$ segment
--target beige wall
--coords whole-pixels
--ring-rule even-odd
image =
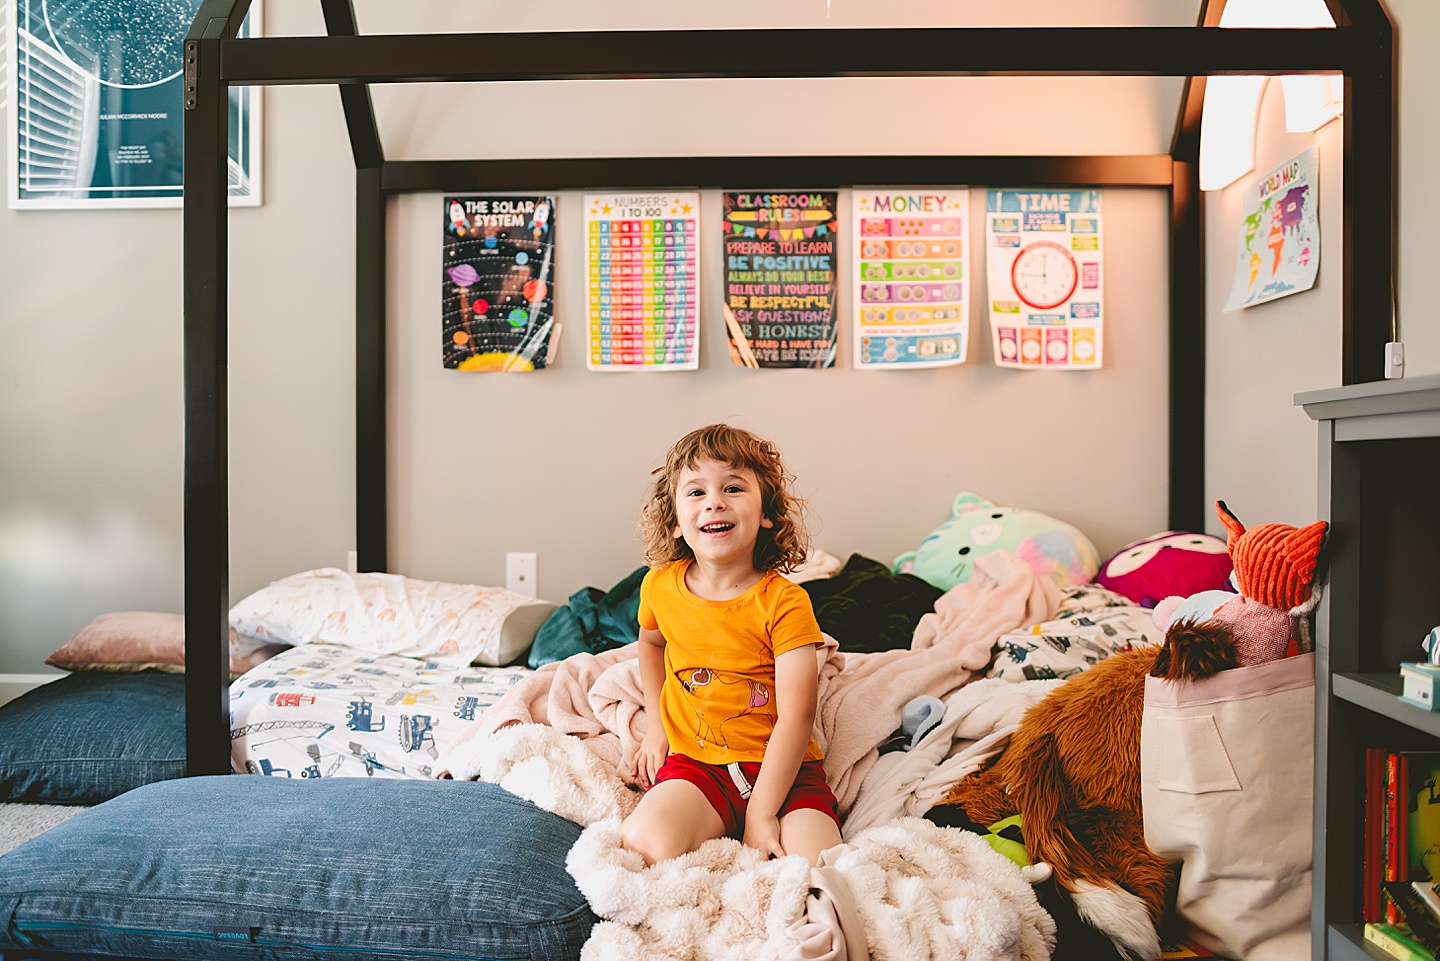
[[[1317,444],[1315,423],[1292,402],[1296,392],[1339,385],[1342,314],[1342,183],[1343,119],[1332,122],[1313,133],[1286,134],[1282,83],[1273,79],[1265,86],[1258,123],[1255,170],[1227,188],[1205,194],[1207,366],[1206,499],[1223,499],[1244,524],[1279,522],[1301,525],[1316,519]],[[1320,165],[1319,212],[1322,251],[1317,280],[1311,290],[1232,312],[1223,312],[1235,275],[1245,197],[1253,182],[1312,146],[1318,147]],[[1207,530],[1223,535],[1223,529],[1212,511],[1207,513]]]
[[[440,369],[435,312],[438,255],[431,195],[396,201],[390,251],[393,567],[418,576],[500,583],[506,550],[538,551],[541,596],[559,600],[583,585],[607,586],[639,562],[633,520],[648,472],[677,434],[702,422],[727,418],[772,436],[785,451],[812,501],[817,543],[838,555],[857,551],[887,561],[933,528],[961,488],[1051,512],[1082,527],[1104,551],[1164,526],[1166,210],[1160,191],[1106,191],[1108,365],[1102,372],[1041,376],[994,369],[982,318],[973,317],[974,356],[963,368],[903,373],[851,371],[847,344],[837,370],[749,372],[730,367],[718,326],[706,326],[700,372],[657,375],[591,375],[580,353],[583,318],[569,317],[558,367],[534,376],[467,376]],[[180,609],[182,435],[180,221],[178,211],[24,212],[2,209],[0,221],[0,672],[39,670],[42,657],[97,612],[119,609]],[[265,93],[265,206],[231,212],[232,598],[298,569],[343,563],[353,543],[352,173],[338,101],[333,88],[272,88]],[[1169,143],[1175,86],[1122,80],[1066,81],[1047,136],[1022,111],[1052,96],[1032,81],[849,81],[777,86],[833,121],[825,149],[974,153],[1160,152]],[[821,3],[695,5],[650,3],[457,6],[360,3],[366,30],[477,29],[558,28],[975,24],[1003,22],[994,4],[910,0]],[[1247,340],[1223,363],[1211,352],[1211,397],[1253,398],[1234,410],[1212,408],[1210,492],[1230,498],[1243,518],[1281,519],[1265,496],[1269,467],[1314,460],[1302,443],[1270,460],[1232,452],[1234,431],[1252,422],[1303,431],[1287,419],[1288,392],[1338,382],[1338,299],[1324,276],[1316,292],[1289,300],[1320,313],[1315,378],[1272,389]],[[376,91],[392,156],[505,155],[512,148],[467,135],[440,91]],[[595,90],[555,83],[528,100],[551,119],[524,151],[536,155],[625,154],[628,140],[599,123]],[[718,152],[715,117],[735,109],[718,84],[633,86],[628,102],[679,106],[645,149],[679,154]],[[1109,0],[1086,7],[1086,23],[1190,23],[1196,5],[1165,0]],[[1440,37],[1440,23],[1422,0],[1391,4],[1403,32],[1402,78],[1434,79],[1414,54]],[[1428,169],[1435,137],[1421,98],[1402,101],[1402,137],[1425,125],[1421,150],[1402,149],[1402,172]],[[271,34],[319,32],[318,4],[269,3]],[[1440,368],[1440,342],[1407,314],[1412,370]],[[559,303],[578,303],[577,253],[562,236]],[[1074,23],[1074,3],[1046,0],[1025,6],[1034,22]],[[1422,250],[1429,194],[1420,192],[1401,232]],[[765,151],[804,153],[814,144],[772,124]],[[1298,490],[1295,515],[1313,514],[1313,481],[1286,474],[1278,487]],[[1402,300],[1421,312],[1425,277],[1401,278]],[[1229,277],[1226,256],[1211,253],[1210,302]],[[456,105],[515,110],[505,91],[494,103],[451,91]],[[561,196],[561,223],[576,223],[575,195]],[[720,276],[714,244],[706,248],[706,277]],[[918,91],[930,108],[919,112],[899,96]],[[1328,185],[1321,216],[1339,206]],[[714,223],[716,197],[706,195],[705,218]],[[718,304],[718,288],[705,284],[708,309]],[[1233,317],[1210,319],[1219,337]]]
[[[1245,523],[1281,521],[1300,525],[1314,520],[1317,512],[1316,426],[1293,402],[1294,393],[1341,385],[1340,352],[1343,297],[1341,269],[1343,119],[1310,134],[1285,133],[1282,86],[1271,80],[1264,95],[1257,128],[1256,170],[1232,186],[1206,195],[1207,302],[1207,497],[1224,499]],[[1440,334],[1430,290],[1434,273],[1427,265],[1440,199],[1427,186],[1440,145],[1440,120],[1435,111],[1433,93],[1440,81],[1440,67],[1432,53],[1440,38],[1440,6],[1426,0],[1384,0],[1395,27],[1399,54],[1398,162],[1399,306],[1409,377],[1440,372]],[[1243,189],[1251,182],[1312,145],[1319,147],[1321,167],[1320,213],[1323,253],[1317,285],[1310,291],[1233,313],[1221,313],[1234,276]],[[1379,202],[1361,184],[1353,203]],[[1211,517],[1208,529],[1219,533],[1219,522]]]

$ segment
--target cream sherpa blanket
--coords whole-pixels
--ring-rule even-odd
[[[1045,961],[1053,948],[1055,928],[1016,866],[975,836],[911,817],[868,829],[829,853],[818,870],[797,856],[768,860],[733,839],[710,840],[692,853],[646,868],[640,856],[621,847],[620,822],[637,800],[581,742],[543,725],[514,725],[489,738],[478,739],[454,759],[456,777],[481,777],[568,819],[588,826],[570,852],[566,866],[602,921],[582,951],[582,961],[799,961],[803,959],[946,959],[950,961]]]

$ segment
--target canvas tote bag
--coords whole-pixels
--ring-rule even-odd
[[[1147,677],[1141,739],[1142,802],[1146,843],[1159,856],[1181,864],[1176,911],[1189,924],[1191,937],[1218,954],[1247,961],[1307,961],[1310,957],[1314,736],[1314,653],[1229,670],[1199,681],[1171,681]]]

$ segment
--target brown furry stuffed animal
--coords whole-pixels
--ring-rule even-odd
[[[1116,654],[1058,687],[1025,713],[1009,745],[993,766],[959,782],[940,803],[961,805],[970,819],[984,826],[1017,813],[1030,861],[1049,864],[1058,883],[1072,893],[1078,913],[1088,923],[1106,933],[1122,952],[1134,958],[1153,959],[1160,953],[1158,930],[1174,875],[1173,868],[1145,845],[1141,806],[1140,742],[1145,680],[1155,661],[1158,649],[1149,647]]]

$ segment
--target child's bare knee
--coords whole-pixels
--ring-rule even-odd
[[[625,848],[641,855],[647,866],[678,855],[681,851],[677,850],[666,833],[660,830],[654,824],[636,825],[633,816],[622,823],[622,843]]]

